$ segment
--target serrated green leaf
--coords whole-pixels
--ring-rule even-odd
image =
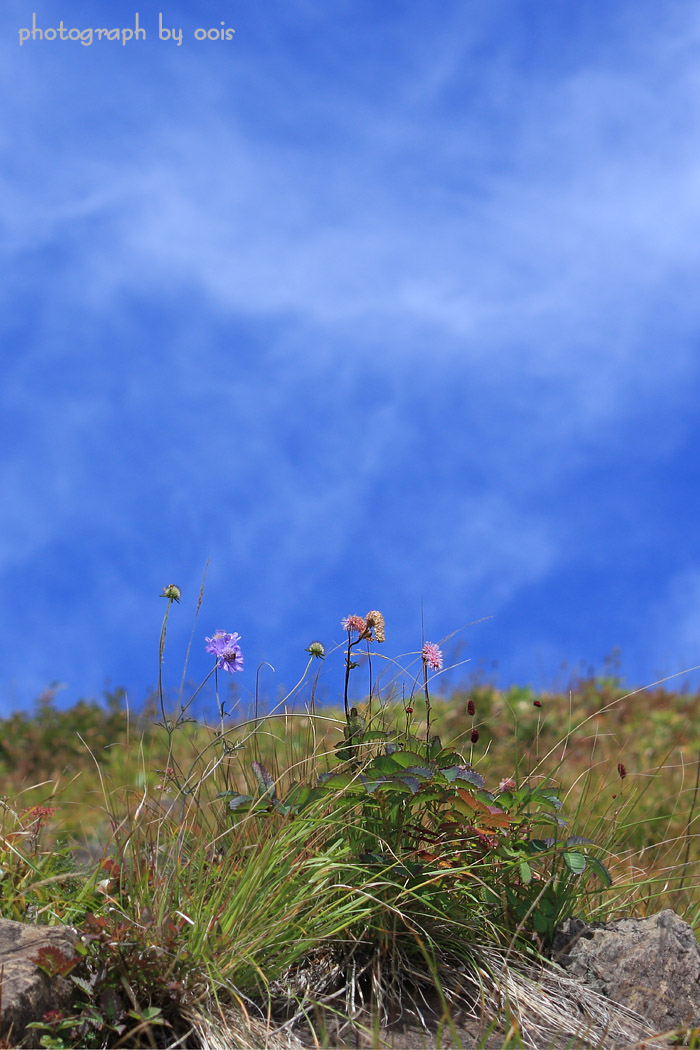
[[[550,791],[546,791],[542,789],[535,789],[531,795],[531,800],[545,801],[551,804],[557,811],[562,809],[563,804],[560,798],[555,794]]]
[[[585,870],[587,863],[586,858],[581,854],[577,852],[564,851],[563,856],[564,862],[573,874],[580,874]]]
[[[605,885],[608,886],[612,885],[613,879],[608,869],[598,858],[591,856],[587,856],[588,865],[598,876]]]
[[[535,823],[545,823],[552,824],[558,827],[562,826],[560,819],[551,813],[545,812],[541,812],[536,815],[537,816],[532,818]]]
[[[402,769],[417,765],[419,766],[424,764],[425,760],[421,754],[408,750],[402,750],[393,753],[391,757]]]
[[[523,844],[528,851],[533,852],[543,852],[551,849],[553,844],[553,840],[536,839],[532,839]]]
[[[151,1024],[157,1023],[162,1024],[166,1023],[161,1016],[161,1011],[159,1007],[149,1006],[140,1011],[133,1010],[128,1012],[128,1015],[139,1021],[145,1021]]]
[[[429,784],[424,782],[420,786],[420,795],[421,801],[425,803],[435,801],[445,802],[445,792],[434,788]]]
[[[463,757],[459,754],[453,751],[442,751],[436,756],[435,760],[441,769],[445,769],[453,766],[457,766],[461,767],[465,765]]]
[[[414,794],[418,789],[418,781],[415,782],[415,789],[405,782],[408,778],[400,778],[396,777],[391,779],[384,779],[380,781],[375,781],[371,790],[371,794],[377,791],[383,794],[390,794],[394,793],[399,795]]]
[[[251,795],[243,795],[241,794],[231,798],[228,804],[228,808],[234,811],[243,805],[248,805],[254,801]]]
[[[411,766],[406,768],[403,772],[419,779],[423,781],[432,779],[433,775],[433,771],[427,767],[423,766]]]
[[[464,765],[452,766],[442,769],[442,773],[450,783],[455,783],[459,781],[467,782],[478,788],[483,788],[485,781],[483,776],[476,771],[466,769]]]
[[[333,774],[323,774],[319,779],[319,784],[325,791],[352,790],[360,791],[362,787],[354,776],[348,773],[337,773]]]
[[[93,998],[94,990],[90,983],[86,980],[71,973],[70,978],[80,990],[84,992],[89,998]]]
[[[376,774],[390,776],[403,768],[401,764],[396,761],[397,753],[390,755],[379,755],[374,758],[367,768],[367,774]]]
[[[519,865],[520,876],[522,880],[525,884],[529,884],[532,880],[533,875],[532,870],[529,864],[525,861],[521,861]]]

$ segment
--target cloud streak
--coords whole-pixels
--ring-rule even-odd
[[[654,547],[653,528],[630,515],[625,476],[637,471],[631,502],[656,521],[643,465],[659,470],[685,448],[698,379],[694,343],[698,325],[698,77],[693,47],[699,20],[674,4],[635,8],[639,19],[661,18],[657,34],[644,34],[625,7],[603,19],[614,44],[601,45],[597,16],[579,14],[581,35],[575,46],[557,21],[536,42],[508,5],[448,6],[417,44],[415,24],[366,11],[377,37],[360,51],[352,10],[334,31],[311,5],[272,6],[287,30],[316,27],[297,52],[253,16],[235,62],[211,52],[147,51],[125,55],[8,52],[8,73],[23,85],[8,110],[6,153],[3,322],[8,355],[0,403],[14,438],[3,451],[0,478],[9,497],[0,517],[0,572],[13,591],[44,587],[65,609],[62,624],[52,624],[48,597],[2,619],[8,651],[20,643],[39,613],[49,640],[41,653],[20,649],[38,682],[64,645],[66,675],[96,680],[100,668],[115,667],[152,682],[128,654],[146,621],[142,601],[182,570],[192,591],[209,556],[213,629],[239,630],[263,660],[275,646],[301,651],[322,624],[373,606],[392,611],[399,646],[414,646],[420,601],[439,634],[487,613],[509,616],[598,554],[618,559],[624,535],[640,556]],[[82,626],[88,604],[104,624],[104,638],[87,640]],[[542,651],[554,652],[563,639],[549,620],[541,628]],[[171,17],[197,18],[187,5]]]

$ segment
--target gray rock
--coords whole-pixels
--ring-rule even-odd
[[[0,918],[0,1036],[12,1046],[16,1046],[26,1039],[29,1046],[38,1046],[39,1036],[36,1031],[26,1029],[27,1023],[40,1020],[48,1010],[65,1008],[69,1005],[72,987],[71,982],[61,977],[50,977],[38,967],[34,959],[41,948],[56,947],[66,956],[72,957],[77,936],[76,931],[64,926],[35,926]]]
[[[568,919],[559,927],[553,945],[552,958],[574,976],[615,1002],[635,1011],[647,1020],[658,1033],[682,1026],[700,1027],[700,949],[692,928],[673,911],[668,909],[646,918],[629,918],[611,922],[587,924],[579,919]]]

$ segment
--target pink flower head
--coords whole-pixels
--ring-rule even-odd
[[[499,794],[508,791],[509,792],[516,789],[516,783],[514,779],[510,777],[504,777],[500,782],[498,788]]]
[[[357,631],[362,638],[368,631],[367,623],[362,617],[355,615],[351,615],[342,620],[341,627],[349,632],[352,631]]]
[[[436,644],[431,642],[425,642],[422,649],[422,658],[425,664],[434,670],[441,670],[443,667],[443,654]]]
[[[228,633],[222,630],[217,630],[211,638],[204,638],[209,643],[206,647],[206,651],[215,655],[217,659],[217,667],[230,673],[243,670],[243,656],[238,642],[241,636],[237,633]]]

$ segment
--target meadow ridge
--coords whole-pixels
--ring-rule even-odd
[[[198,629],[199,595],[192,638],[213,657],[208,679],[185,696],[170,697],[163,681],[137,714],[129,710],[120,689],[59,711],[49,690],[31,714],[17,713],[2,721],[0,760],[3,788],[0,851],[1,915],[24,922],[73,925],[81,932],[77,956],[48,962],[75,985],[74,1010],[46,1017],[35,1034],[43,1047],[372,1045],[400,1021],[431,1030],[432,1046],[457,1046],[467,1017],[475,1046],[556,1046],[556,975],[546,961],[557,924],[570,915],[592,920],[647,915],[671,907],[696,928],[700,920],[698,812],[700,696],[659,686],[630,690],[613,674],[574,681],[566,694],[536,694],[526,688],[498,689],[482,681],[438,693],[444,657],[439,643],[424,640],[413,656],[417,673],[396,671],[386,685],[378,673],[387,645],[381,612],[345,618],[344,673],[334,708],[316,704],[313,671],[327,655],[321,642],[310,642],[299,686],[271,710],[237,722],[229,716],[229,685],[246,664],[238,634]],[[588,1013],[566,1045],[606,1045],[605,1024]],[[210,687],[217,716],[209,726],[191,716],[193,700]],[[179,603],[179,588],[169,586],[158,657],[162,668],[168,618]],[[364,701],[351,701],[350,683],[368,682]],[[532,972],[542,975],[535,996]]]

